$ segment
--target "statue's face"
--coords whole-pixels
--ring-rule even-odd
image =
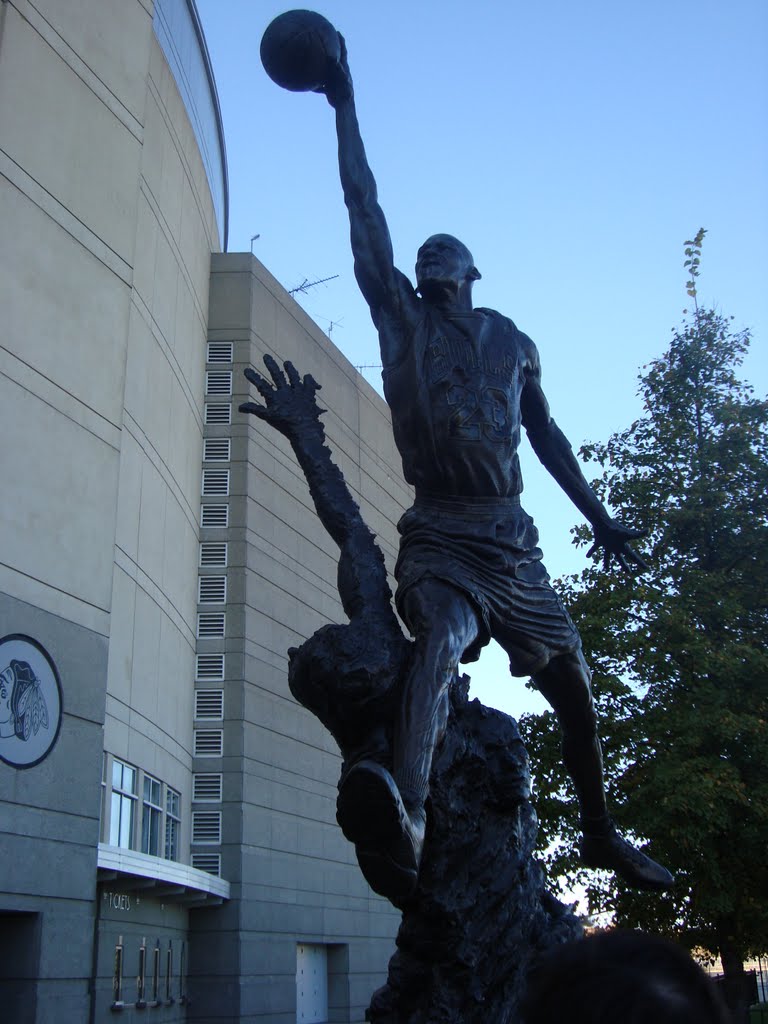
[[[446,234],[439,234],[429,237],[418,250],[415,270],[417,282],[421,290],[428,283],[445,284],[453,284],[457,287],[468,279],[474,268],[472,255],[464,244],[454,237]]]

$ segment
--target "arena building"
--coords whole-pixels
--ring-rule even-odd
[[[339,751],[320,725],[287,692],[287,651],[328,621],[345,621],[335,588],[337,552],[317,519],[301,472],[285,439],[236,410],[249,391],[241,370],[270,353],[322,381],[327,434],[334,454],[392,566],[398,517],[409,502],[384,402],[251,254],[227,254],[227,166],[213,73],[193,0],[0,0],[0,395],[4,448],[0,586],[0,1017],[15,1024],[131,1020],[224,1022],[361,1021],[371,993],[383,980],[399,916],[368,888],[334,820]]]

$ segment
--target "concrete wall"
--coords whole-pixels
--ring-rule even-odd
[[[101,634],[22,601],[0,594],[0,621],[3,633],[23,632],[43,641],[61,676],[64,693],[62,725],[57,742],[46,759],[36,766],[22,770],[0,763],[0,886],[0,943],[7,944],[14,955],[0,957],[0,990],[4,1004],[7,983],[24,981],[19,1002],[7,1019],[26,1024],[39,1020],[70,1021],[87,1020],[96,876],[96,843],[98,832],[106,644]]]
[[[112,609],[104,748],[153,775],[182,793],[182,860],[189,860],[189,812],[200,486],[206,328],[210,253],[220,247],[210,192],[194,134],[175,83],[157,41],[151,37],[137,200],[135,253],[129,311],[112,590]]]
[[[179,1024],[187,1020],[186,972],[188,964],[186,937],[189,911],[185,907],[163,901],[149,890],[124,890],[119,882],[101,885],[98,901],[97,967],[95,982],[95,1021],[105,1021],[113,1015],[116,947],[120,944],[122,961],[122,979],[120,1020],[129,1023],[146,1020],[148,1013],[154,1024]],[[142,994],[145,1007],[139,1005],[139,977],[143,980]],[[161,951],[155,964],[155,947]],[[142,945],[144,972],[141,976]]]
[[[204,424],[207,339],[233,341],[234,406],[247,395],[241,369],[269,351],[322,381],[328,435],[339,463],[392,567],[396,551],[395,522],[411,497],[402,482],[385,404],[252,256],[220,256],[219,225],[200,151],[181,95],[153,30],[153,0],[0,0],[0,421],[4,442],[3,502],[0,506],[0,638],[24,633],[46,649],[60,676],[63,714],[59,736],[45,760],[22,769],[0,761],[0,988],[3,1009],[14,1021],[79,1022],[108,1013],[114,946],[125,939],[125,978],[133,978],[140,939],[189,950],[188,973],[197,998],[153,1008],[156,1020],[294,1021],[298,944],[326,950],[330,1019],[357,1021],[384,973],[399,916],[366,885],[334,821],[339,754],[322,728],[287,692],[287,651],[324,623],[343,619],[335,587],[336,551],[317,520],[302,476],[284,439],[235,412],[231,425]],[[101,786],[103,750],[181,793],[181,862],[220,855],[233,898],[218,907],[195,898],[211,877],[189,869],[180,882],[97,865],[99,841],[109,841],[107,788]],[[195,685],[196,653],[224,653],[224,757],[193,758]],[[226,632],[219,640],[199,640],[197,635],[199,542],[228,540]],[[203,437],[231,437],[230,494],[210,501],[229,505],[228,528],[200,530]],[[193,773],[223,773],[221,844],[192,843],[192,813],[214,805],[192,803]],[[131,906],[109,898],[131,893]],[[125,1020],[145,1012],[125,1007]]]
[[[36,5],[20,0],[2,4],[0,46],[0,219],[2,223],[0,297],[3,312],[2,391],[6,481],[2,582],[6,591],[101,634],[108,635],[128,327],[137,205],[146,65],[151,37],[151,12],[138,1],[61,5],[54,0]],[[119,54],[90,55],[84,47],[110,15],[119,20]]]
[[[0,306],[4,314],[0,354],[0,400],[4,453],[0,634],[23,632],[42,643],[58,667],[63,689],[63,720],[58,741],[45,761],[25,771],[1,764],[3,894],[0,908],[38,914],[34,975],[17,1010],[16,1020],[86,1020],[88,1012],[105,693],[126,360],[146,72],[152,31],[150,6],[135,2],[18,2],[0,4]],[[20,929],[21,943],[34,941],[30,930]]]
[[[182,856],[189,856],[189,806],[201,426],[209,257],[220,243],[207,179],[180,96],[152,30],[153,0],[9,0],[0,4],[0,303],[0,393],[4,458],[0,561],[0,634],[25,633],[43,645],[59,669],[63,696],[63,720],[58,740],[46,760],[24,771],[0,762],[0,859],[6,867],[0,885],[0,940],[33,948],[24,970],[33,973],[14,1006],[14,1020],[79,1021],[88,1019],[103,747],[151,772],[184,794]]]
[[[236,412],[238,403],[251,397],[241,370],[249,364],[263,370],[263,354],[293,361],[300,373],[312,373],[322,385],[321,404],[329,410],[324,419],[330,446],[367,521],[376,532],[391,572],[396,554],[396,520],[412,498],[402,478],[386,405],[258,261],[247,253],[212,257],[209,339],[234,342],[233,426],[209,428],[212,433],[230,432],[232,442],[227,616],[224,751],[218,770],[224,771],[224,820],[223,873],[232,883],[239,903],[218,911],[197,912],[193,926],[193,964],[239,993],[232,1019],[275,1023],[295,1020],[297,945],[303,942],[328,946],[331,1020],[361,1020],[371,994],[383,980],[399,918],[388,903],[372,893],[359,872],[352,848],[343,838],[334,818],[340,759],[335,743],[315,718],[296,703],[287,689],[287,652],[325,623],[346,621],[335,586],[338,551],[318,520],[304,478],[286,439],[259,421]],[[194,1000],[203,1021],[231,1019],[202,998]]]

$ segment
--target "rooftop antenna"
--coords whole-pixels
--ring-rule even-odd
[[[329,339],[331,338],[334,327],[341,326],[341,320],[337,321],[330,320],[329,322],[328,331],[327,331]]]
[[[292,289],[288,290],[288,294],[293,295],[297,293],[301,293],[306,294],[309,289],[320,284],[333,280],[340,276],[337,274],[328,277],[311,281],[305,277],[301,284]]]
[[[253,245],[254,241],[260,238],[260,234],[258,233],[251,236],[250,243],[250,251],[252,255],[253,253]]]

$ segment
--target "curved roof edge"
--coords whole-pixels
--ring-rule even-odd
[[[208,181],[214,206],[218,235],[218,243],[225,252],[228,246],[229,220],[229,185],[226,149],[220,105],[211,60],[195,0],[154,0],[153,23],[155,34],[175,81],[192,127]]]
[[[220,104],[212,64],[205,37],[195,0],[186,0],[202,54],[214,104],[221,157],[224,194],[224,212],[223,251],[227,252],[228,242],[229,218],[229,189],[227,155]]]

